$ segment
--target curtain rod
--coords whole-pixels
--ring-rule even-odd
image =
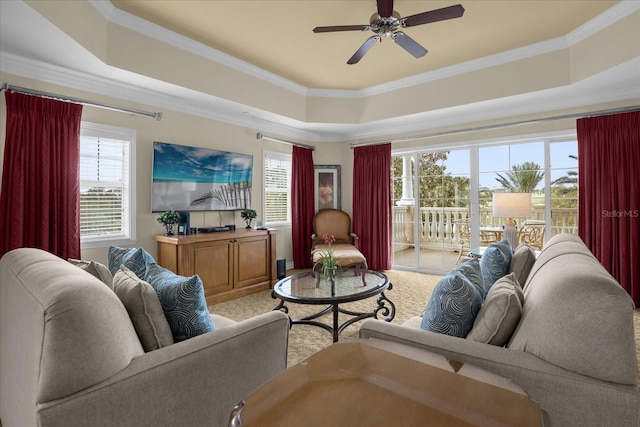
[[[389,143],[402,142],[448,135],[488,130],[499,128],[523,125],[541,122],[575,118],[582,118],[598,116],[615,114],[640,110],[640,105],[635,106],[604,110],[556,116],[505,123],[471,128],[466,128],[447,131],[437,132],[423,135],[403,137],[380,141],[375,141],[356,144],[350,144],[350,148],[353,148],[372,145],[377,145]]]
[[[93,101],[87,100],[66,96],[26,88],[7,84],[0,82],[0,91],[5,90],[9,90],[28,95],[54,99],[90,106],[122,112],[145,116],[154,118],[159,121],[162,119],[162,112],[151,112],[101,103]]]
[[[267,136],[259,132],[255,134],[257,139],[262,139],[271,141],[281,143],[292,145],[313,150],[315,150],[316,146],[308,145],[304,144],[272,137]]]

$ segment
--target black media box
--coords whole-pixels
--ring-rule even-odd
[[[178,212],[178,213],[180,217],[178,224],[178,234],[181,235],[186,235],[190,234],[191,229],[190,224],[190,213],[188,212]]]
[[[277,259],[277,279],[280,280],[285,278],[286,276],[286,259],[282,258],[281,259]]]

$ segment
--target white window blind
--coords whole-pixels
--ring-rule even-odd
[[[291,155],[287,154],[270,152],[265,152],[264,157],[264,224],[270,226],[274,226],[290,224],[291,220],[290,198],[291,168]]]
[[[135,132],[131,130],[87,123],[83,123],[81,129],[80,154],[80,226],[82,247],[95,247],[110,244],[131,243],[135,238],[134,228],[135,218],[132,200],[133,188],[132,159],[133,145],[135,141]]]

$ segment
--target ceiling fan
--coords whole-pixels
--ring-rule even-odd
[[[351,65],[358,63],[362,58],[373,46],[376,42],[380,42],[383,37],[389,37],[396,43],[416,58],[424,56],[428,51],[418,43],[399,29],[461,17],[465,10],[460,4],[417,14],[402,18],[393,8],[393,0],[377,0],[377,13],[372,14],[369,25],[350,25],[317,27],[313,29],[314,33],[346,31],[373,31],[375,35],[366,40],[362,45],[346,63]]]

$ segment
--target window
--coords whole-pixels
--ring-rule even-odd
[[[529,216],[515,219],[521,225],[525,221],[545,227],[545,240],[557,233],[577,233],[578,170],[577,165],[577,141],[572,131],[513,138],[508,137],[497,140],[463,141],[457,145],[399,150],[393,151],[393,265],[449,272],[459,259],[459,252],[469,248],[461,245],[454,222],[457,218],[468,219],[472,228],[471,246],[484,246],[499,235],[495,230],[501,230],[506,219],[493,216],[492,196],[494,192],[523,192],[531,194],[531,210]]]
[[[270,152],[264,152],[264,225],[272,227],[285,226],[290,225],[291,221],[291,202],[290,198],[291,170],[292,156],[289,154]]]
[[[81,126],[80,149],[80,221],[81,243],[83,248],[99,247],[109,245],[123,245],[135,243],[135,206],[134,202],[135,176],[132,169],[135,162],[135,130],[83,122]]]

